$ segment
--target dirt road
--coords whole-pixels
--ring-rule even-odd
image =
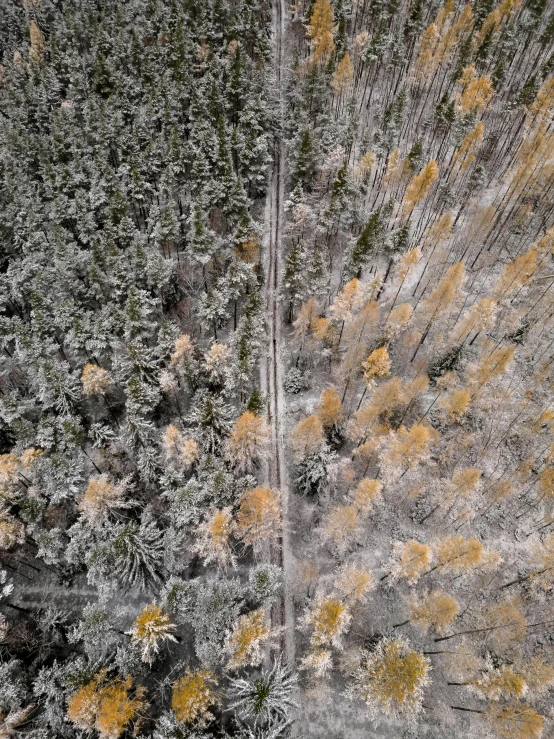
[[[274,627],[283,628],[285,654],[288,663],[292,664],[294,660],[294,613],[287,583],[290,567],[289,529],[287,513],[289,502],[289,493],[285,460],[286,448],[283,442],[284,395],[282,383],[281,347],[282,333],[282,319],[278,295],[278,289],[282,260],[282,236],[285,156],[280,124],[283,116],[283,102],[282,89],[284,74],[284,62],[283,41],[285,25],[285,8],[283,0],[274,0],[272,21],[274,49],[275,93],[278,106],[277,114],[279,118],[275,138],[272,169],[268,187],[266,206],[265,280],[264,291],[266,318],[268,333],[266,351],[263,356],[261,369],[262,383],[267,400],[267,414],[272,436],[272,442],[267,468],[268,484],[281,491],[283,504],[282,527],[275,546],[271,554],[271,561],[283,568],[285,581],[284,596],[273,610],[272,617]]]

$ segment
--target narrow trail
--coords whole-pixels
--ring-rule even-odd
[[[283,105],[282,88],[284,73],[284,59],[283,42],[285,23],[285,11],[284,0],[275,0],[272,9],[272,21],[274,48],[275,86],[278,109],[278,123],[275,138],[272,169],[268,187],[266,206],[266,233],[264,294],[267,329],[267,349],[262,358],[261,369],[262,385],[265,389],[268,421],[271,431],[272,442],[267,468],[267,481],[270,486],[281,491],[282,501],[282,524],[276,543],[271,552],[271,562],[283,568],[285,585],[283,595],[272,611],[272,627],[283,629],[285,655],[287,663],[294,664],[294,615],[288,580],[290,558],[290,535],[287,516],[289,496],[283,437],[284,395],[282,381],[281,349],[282,333],[282,318],[278,300],[278,288],[282,257],[282,237],[285,161],[281,124],[283,117]]]

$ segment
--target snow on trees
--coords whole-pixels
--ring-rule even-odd
[[[363,701],[372,716],[380,712],[387,714],[401,714],[414,715],[420,711],[424,688],[430,681],[430,662],[424,655],[411,648],[406,640],[399,638],[383,638],[377,645],[373,652],[364,653],[362,666],[356,675],[353,693]]]
[[[170,622],[169,615],[163,611],[162,607],[154,603],[146,606],[137,617],[133,623],[129,633],[132,642],[135,642],[141,649],[141,657],[144,662],[152,663],[155,657],[159,652],[161,644],[165,641],[177,641],[172,632],[176,626]]]
[[[96,730],[101,739],[118,739],[124,732],[128,728],[139,720],[142,712],[146,709],[145,689],[141,687],[133,689],[133,681],[131,677],[124,678],[120,677],[109,678],[106,670],[101,670],[92,680],[81,687],[72,695],[68,703],[67,714],[68,719],[81,731],[89,731]]]
[[[247,410],[236,421],[227,441],[227,455],[232,464],[236,465],[239,470],[244,471],[251,470],[253,465],[258,459],[263,458],[270,440],[270,432],[265,420],[253,412]]]
[[[209,709],[217,703],[217,699],[215,690],[217,683],[215,675],[204,669],[188,670],[172,685],[171,707],[178,722],[186,725],[191,724],[196,724],[202,727],[214,718]]]
[[[258,552],[265,542],[269,542],[279,535],[281,523],[281,500],[279,491],[264,487],[258,487],[246,492],[239,498],[239,509],[236,520],[236,529],[238,537],[242,542],[253,546]]]

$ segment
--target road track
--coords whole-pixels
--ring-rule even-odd
[[[272,626],[282,630],[283,644],[286,660],[290,664],[294,664],[294,614],[288,581],[290,554],[288,516],[289,498],[283,439],[284,396],[282,381],[282,367],[280,362],[282,334],[282,318],[278,300],[278,289],[282,258],[282,237],[285,160],[282,134],[283,106],[282,86],[284,75],[284,57],[283,42],[285,22],[284,0],[274,0],[272,7],[272,23],[274,50],[275,91],[277,102],[278,119],[275,133],[273,159],[266,200],[266,245],[264,258],[265,274],[264,292],[266,323],[268,332],[266,349],[262,358],[261,375],[267,401],[267,417],[271,432],[271,448],[266,471],[268,485],[281,491],[282,501],[282,524],[276,543],[271,552],[271,562],[280,566],[284,574],[283,596],[272,610]]]

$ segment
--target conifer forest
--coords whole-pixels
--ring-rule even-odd
[[[0,0],[0,739],[552,739],[554,727],[554,0]]]

